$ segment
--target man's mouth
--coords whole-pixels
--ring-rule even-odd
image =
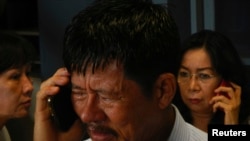
[[[95,125],[93,126],[94,125],[90,126],[92,125],[88,126],[88,132],[90,136],[93,141],[110,141],[114,140],[115,137],[116,139],[116,135],[115,131],[112,130],[112,129],[102,126]]]

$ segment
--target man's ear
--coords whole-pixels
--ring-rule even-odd
[[[158,104],[161,109],[165,109],[170,104],[171,104],[173,98],[176,92],[177,85],[175,76],[171,73],[164,73],[159,76],[156,81],[155,86],[154,93],[157,95],[155,95],[158,102]]]

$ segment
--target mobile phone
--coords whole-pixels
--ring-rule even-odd
[[[73,106],[71,100],[71,86],[69,85],[65,85],[67,86],[60,86],[60,90],[59,93],[49,98],[48,101],[49,104],[51,109],[51,116],[52,120],[61,131],[67,131],[73,124],[77,118],[77,116],[73,108]]]
[[[228,81],[226,81],[223,79],[220,84],[219,86],[229,87],[233,87],[232,86]],[[225,92],[220,92],[216,94],[219,95],[223,95],[230,99],[230,96]]]

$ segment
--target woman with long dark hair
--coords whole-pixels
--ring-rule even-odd
[[[175,99],[175,103],[180,110],[186,121],[203,130],[207,132],[208,124],[238,124],[245,123],[249,114],[249,96],[246,69],[237,51],[229,38],[219,32],[208,30],[203,30],[190,36],[184,43],[181,50],[179,58],[178,82],[179,90],[179,95],[176,95]]]

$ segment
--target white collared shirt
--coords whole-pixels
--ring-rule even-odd
[[[168,141],[206,141],[208,140],[208,136],[207,133],[201,130],[186,122],[181,115],[179,111],[176,107],[176,106],[172,104],[175,110],[175,114],[176,113],[174,126],[169,138]]]
[[[6,127],[4,126],[0,131],[0,141],[11,141],[9,134],[9,133]]]

